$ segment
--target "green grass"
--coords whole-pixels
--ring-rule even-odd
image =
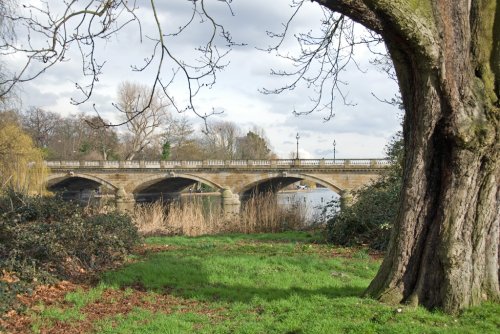
[[[401,313],[394,308],[360,296],[375,274],[380,263],[372,259],[365,250],[340,249],[313,243],[318,236],[297,232],[278,234],[216,236],[189,238],[185,237],[151,238],[145,242],[150,245],[170,245],[165,251],[149,254],[124,268],[104,274],[99,286],[88,291],[77,291],[66,296],[65,304],[59,308],[52,306],[52,311],[38,312],[35,331],[53,326],[56,321],[74,326],[91,316],[85,313],[97,303],[104,303],[105,291],[112,291],[114,298],[135,298],[133,306],[128,312],[105,314],[92,321],[94,332],[103,333],[399,333],[500,333],[500,305],[488,303],[469,310],[457,317],[427,311],[421,308],[403,308]],[[120,306],[125,302],[111,299],[107,301],[111,307]]]

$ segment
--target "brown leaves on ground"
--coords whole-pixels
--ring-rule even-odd
[[[75,290],[79,286],[67,281],[62,281],[54,285],[38,285],[30,295],[25,294],[16,296],[17,298],[26,308],[36,312],[37,307],[35,306],[42,304],[46,306],[57,304],[64,303],[64,297],[67,293]],[[31,325],[31,317],[26,314],[20,314],[14,310],[9,311],[0,318],[0,327],[7,331],[5,333],[29,333]],[[0,333],[2,333],[1,329],[0,329]]]
[[[2,270],[2,272],[0,276],[0,281],[2,281],[8,283],[15,283],[19,281],[19,278],[14,274],[13,273]]]
[[[99,298],[80,309],[83,320],[60,321],[56,320],[46,324],[47,326],[40,329],[41,334],[74,334],[91,333],[95,331],[94,324],[100,320],[118,315],[125,315],[138,308],[164,314],[194,312],[202,313],[213,318],[218,318],[218,310],[208,309],[203,303],[193,300],[189,300],[170,295],[166,289],[164,293],[150,293],[139,283],[120,290],[112,289],[106,289]],[[64,300],[65,295],[77,289],[89,290],[88,286],[73,284],[69,282],[62,282],[56,285],[48,286],[39,286],[31,296],[17,296],[28,308],[30,314],[19,314],[15,312],[5,315],[0,324],[6,331],[5,333],[30,333],[33,319],[36,319],[41,310],[50,306],[66,309],[73,307],[72,303]],[[43,309],[37,306],[43,304]]]
[[[74,319],[65,321],[45,319],[39,333],[46,334],[78,334],[95,332],[94,324],[100,320],[118,315],[125,315],[137,308],[163,314],[194,312],[206,315],[214,319],[219,319],[221,310],[216,310],[207,307],[204,303],[171,295],[171,289],[165,288],[164,293],[150,292],[138,281],[130,286],[126,286],[118,290],[112,288],[104,290],[101,296],[80,309],[81,319]],[[0,316],[0,334],[30,333],[34,322],[41,318],[40,313],[49,307],[54,307],[64,311],[73,307],[73,303],[66,301],[65,296],[69,293],[78,290],[85,293],[92,288],[87,284],[77,284],[67,281],[62,281],[53,285],[38,285],[32,293],[17,296],[18,301],[26,307],[27,312],[22,313],[12,310]],[[167,245],[142,245],[135,253],[143,256],[173,248]],[[3,273],[3,280],[14,282],[18,279],[14,275]]]

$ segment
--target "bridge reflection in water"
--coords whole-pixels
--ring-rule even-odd
[[[323,159],[289,160],[214,160],[192,161],[49,161],[45,162],[50,171],[46,184],[50,190],[63,193],[67,198],[77,198],[83,200],[94,198],[112,198],[120,210],[131,210],[136,202],[178,197],[180,194],[192,192],[200,185],[219,194],[223,208],[227,212],[238,212],[242,201],[253,193],[276,192],[292,184],[303,180],[323,186],[339,194],[357,188],[374,180],[391,164],[386,159]]]

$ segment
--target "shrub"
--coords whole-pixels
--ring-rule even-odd
[[[382,250],[386,248],[389,240],[392,224],[396,214],[399,202],[399,183],[378,182],[372,185],[367,186],[355,193],[356,202],[349,206],[343,206],[339,213],[329,219],[326,226],[326,232],[327,240],[336,244],[348,246],[359,245],[367,245],[374,249]],[[340,208],[340,204],[337,200],[332,204]]]
[[[128,216],[114,212],[103,214],[94,214],[74,203],[64,201],[57,197],[31,197],[16,193],[10,192],[8,196],[2,197],[0,201],[0,273],[17,278],[8,282],[0,277],[0,289],[14,291],[22,284],[36,282],[49,283],[61,279],[72,279],[93,274],[120,263],[139,240],[137,230]],[[6,284],[10,283],[10,289]]]
[[[393,164],[386,174],[374,183],[354,192],[354,202],[350,205],[341,205],[340,201],[335,200],[329,204],[332,214],[326,224],[326,237],[328,241],[337,244],[349,246],[356,245],[367,245],[372,248],[382,250],[386,248],[389,241],[392,225],[398,210],[402,176],[403,148],[401,134],[397,134],[387,148],[387,153]]]

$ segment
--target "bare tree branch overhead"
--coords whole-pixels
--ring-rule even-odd
[[[330,10],[322,6],[323,15],[320,29],[318,33],[311,31],[290,36],[290,29],[296,16],[304,4],[306,0],[293,0],[291,5],[295,10],[288,21],[283,24],[283,29],[281,33],[268,32],[268,36],[277,39],[276,43],[265,50],[276,55],[292,64],[292,70],[283,70],[271,69],[271,75],[288,78],[288,83],[277,88],[264,88],[260,91],[265,94],[281,94],[288,91],[292,91],[300,87],[306,87],[310,93],[310,106],[304,110],[293,110],[296,115],[308,114],[314,111],[326,112],[325,120],[331,119],[334,115],[335,100],[340,99],[341,103],[348,105],[356,105],[348,99],[347,83],[342,80],[341,75],[351,64],[363,72],[354,57],[358,46],[363,45],[375,50],[377,46],[383,44],[382,38],[374,32],[361,32],[353,21],[348,17]],[[282,50],[285,39],[294,37],[299,47],[299,53],[293,53]]]
[[[50,1],[28,2],[19,1],[18,11],[7,10],[7,4],[0,6],[1,16],[4,21],[4,27],[16,26],[17,39],[11,34],[2,33],[0,37],[0,55],[4,57],[16,57],[23,60],[22,66],[8,76],[0,79],[0,97],[8,93],[18,84],[35,79],[58,63],[69,61],[71,51],[77,50],[80,58],[81,70],[84,78],[83,82],[76,82],[75,86],[82,98],[72,100],[73,104],[78,105],[89,100],[106,66],[106,58],[99,50],[99,45],[112,42],[112,37],[129,25],[134,25],[141,42],[149,41],[153,46],[150,55],[137,64],[131,64],[131,70],[135,72],[151,71],[154,75],[148,101],[142,108],[135,111],[136,116],[151,106],[156,91],[161,90],[175,110],[179,112],[190,110],[204,120],[216,111],[199,110],[195,106],[194,99],[203,87],[211,88],[216,81],[217,73],[225,68],[228,63],[225,59],[233,46],[237,45],[228,31],[211,16],[210,8],[205,0],[191,0],[191,14],[185,23],[179,27],[172,27],[161,23],[155,0],[144,2],[120,0],[68,0],[55,3]],[[177,54],[172,47],[171,39],[182,35],[187,28],[194,24],[202,25],[204,30],[209,33],[204,43],[194,50],[198,55],[194,61],[188,62]],[[188,102],[184,105],[173,97],[169,88],[175,82],[183,83],[188,92]],[[156,30],[152,35],[143,31],[141,19],[153,22]],[[218,0],[226,5],[229,15],[234,15],[231,6],[231,0]],[[151,17],[143,17],[145,12]],[[138,16],[140,9],[142,17]]]

